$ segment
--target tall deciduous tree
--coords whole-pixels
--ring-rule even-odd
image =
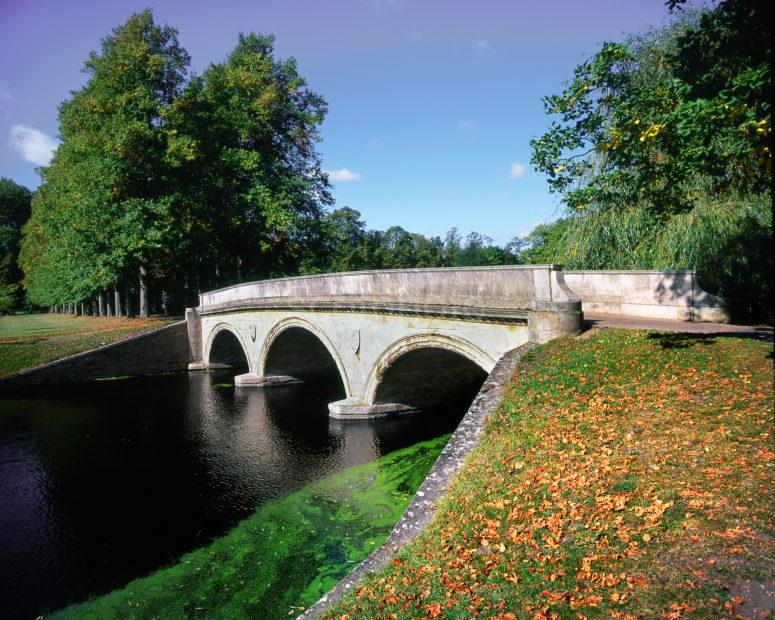
[[[210,65],[200,78],[194,79],[173,106],[169,118],[175,136],[172,147],[177,156],[190,159],[181,173],[189,179],[183,190],[191,210],[199,213],[192,234],[207,241],[203,250],[208,260],[197,268],[202,286],[270,276],[292,274],[316,261],[314,255],[322,250],[321,221],[326,206],[332,203],[327,176],[322,172],[316,147],[320,125],[326,112],[326,101],[308,88],[293,59],[281,61],[274,58],[274,37],[249,34],[240,36],[237,45],[224,62]]]
[[[41,246],[42,253],[31,247],[25,252],[28,290],[33,301],[44,304],[79,301],[97,291],[113,287],[124,278],[139,279],[141,314],[147,314],[144,273],[160,273],[170,266],[183,224],[176,210],[167,155],[168,145],[164,114],[180,92],[190,58],[178,43],[175,29],[155,25],[150,9],[134,15],[102,41],[101,51],[92,53],[83,67],[90,79],[60,107],[60,133],[62,142],[44,175],[39,197],[33,205],[33,216],[28,229],[28,244]]]
[[[575,69],[574,77],[561,94],[544,97],[545,112],[560,117],[542,137],[532,140],[532,163],[547,175],[551,191],[562,193],[565,204],[575,212],[598,206],[617,207],[643,202],[662,213],[686,212],[698,203],[692,190],[699,175],[711,177],[715,190],[760,191],[768,187],[771,174],[771,115],[772,3],[746,0],[725,0],[713,11],[683,13],[670,27],[619,43],[605,43],[598,53]]]

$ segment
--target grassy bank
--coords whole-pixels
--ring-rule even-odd
[[[307,487],[283,499],[266,504],[224,536],[204,547],[182,557],[179,562],[129,584],[125,587],[86,603],[74,605],[52,616],[58,619],[180,619],[196,617],[209,618],[278,618],[296,614],[313,603],[386,539],[437,458],[449,436],[445,436],[393,452],[371,463],[350,469]]]
[[[330,618],[517,618],[756,617],[775,602],[770,592],[775,571],[772,492],[774,486],[772,345],[745,339],[609,330],[587,339],[555,341],[531,353],[522,363],[499,410],[423,537],[403,550],[387,569],[373,576],[326,616]]]
[[[158,319],[79,317],[71,315],[41,314],[31,315],[0,316],[0,376],[9,374],[120,340],[170,323],[170,320]]]

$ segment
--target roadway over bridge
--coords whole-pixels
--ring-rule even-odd
[[[236,386],[263,387],[315,379],[329,373],[341,379],[345,398],[328,405],[332,416],[342,418],[365,418],[415,410],[438,400],[440,396],[473,385],[478,386],[504,353],[528,342],[544,342],[560,336],[578,333],[582,323],[581,301],[565,286],[562,268],[550,265],[368,271],[285,278],[243,284],[201,294],[199,307],[186,311],[193,371],[246,361],[248,372],[235,377]]]

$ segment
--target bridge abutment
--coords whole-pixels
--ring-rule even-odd
[[[581,307],[581,301],[567,301],[563,302],[536,302],[536,308],[528,311],[528,327],[531,342],[544,343],[559,337],[578,334],[581,329],[583,321],[583,315]]]

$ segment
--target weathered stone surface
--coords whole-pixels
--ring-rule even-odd
[[[607,314],[671,320],[718,322],[724,323],[730,320],[729,313],[725,310],[723,300],[701,289],[695,271],[643,271],[612,270],[608,271],[563,271],[566,285],[581,299],[583,311]]]
[[[301,383],[301,381],[291,376],[284,375],[266,376],[259,376],[254,373],[246,373],[234,377],[235,386],[241,387],[254,386],[264,387],[285,385]]]
[[[242,284],[201,294],[199,312],[203,314],[226,309],[265,307],[285,307],[298,305],[335,304],[345,310],[355,310],[361,305],[366,310],[373,304],[406,306],[410,312],[412,304],[419,307],[464,307],[468,316],[473,308],[514,310],[530,308],[535,300],[564,301],[575,298],[562,281],[561,268],[553,265],[510,266],[387,270],[339,273],[276,279]]]
[[[189,362],[189,352],[186,321],[167,326],[89,351],[71,356],[5,377],[0,378],[0,391],[27,386],[66,383],[115,376],[140,375],[179,370],[186,370]]]
[[[201,347],[190,355],[195,368],[205,367],[218,359],[212,354],[214,341],[223,330],[231,332],[244,350],[250,377],[239,384],[260,387],[271,383],[260,378],[276,375],[303,377],[313,362],[320,364],[320,352],[300,337],[290,337],[289,332],[302,330],[322,342],[324,356],[333,360],[344,385],[346,400],[331,404],[331,416],[343,419],[359,419],[410,410],[409,403],[378,400],[377,395],[384,373],[403,356],[422,349],[445,349],[469,360],[488,373],[505,352],[532,340],[538,342],[579,332],[582,320],[579,300],[567,286],[560,267],[552,265],[370,271],[286,278],[244,284],[202,294],[200,306],[187,314],[191,347]],[[275,341],[285,354],[270,355]]]
[[[418,409],[404,404],[396,403],[369,404],[357,398],[349,398],[333,402],[328,405],[330,417],[344,420],[367,419],[371,419],[389,416],[416,413]]]

